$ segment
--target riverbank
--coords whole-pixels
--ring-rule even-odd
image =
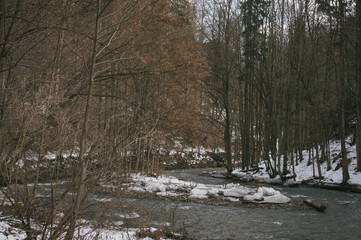
[[[350,192],[361,193],[361,184],[352,184],[348,183],[346,184],[330,182],[325,181],[321,181],[318,179],[309,179],[295,182],[297,181],[286,180],[284,181],[279,178],[264,178],[266,177],[259,178],[256,174],[252,174],[252,171],[249,172],[245,171],[246,174],[243,177],[238,174],[227,174],[226,171],[220,171],[216,170],[218,171],[204,172],[203,171],[203,175],[210,176],[216,178],[220,178],[231,179],[236,182],[240,182],[252,184],[258,184],[262,185],[264,184],[272,186],[272,185],[276,186],[295,187],[295,188],[300,187],[307,187],[325,189],[340,191],[346,192]]]
[[[356,146],[350,144],[350,138],[347,144],[347,158],[349,161],[348,171],[349,171],[350,178],[346,184],[342,183],[343,178],[342,173],[340,152],[341,150],[341,145],[339,141],[331,141],[330,146],[331,158],[330,163],[331,165],[329,169],[326,161],[320,163],[320,168],[318,168],[316,159],[314,157],[310,159],[310,156],[316,156],[316,149],[312,150],[311,154],[307,151],[302,151],[302,161],[299,161],[293,165],[289,160],[288,165],[288,174],[281,179],[279,175],[273,178],[272,179],[267,171],[267,167],[264,161],[260,162],[258,166],[249,170],[235,169],[230,176],[223,172],[215,171],[207,174],[216,177],[230,177],[237,181],[259,183],[263,183],[280,185],[294,187],[298,187],[302,186],[320,188],[361,193],[361,172],[357,172]],[[281,159],[281,167],[283,163],[283,159]]]
[[[99,228],[99,224],[89,221],[79,220],[83,222],[81,226],[80,226],[75,230],[74,239],[89,240],[95,240],[93,239],[102,240],[151,240],[155,239],[160,240],[182,239],[197,240],[192,238],[186,238],[179,234],[175,234],[164,230],[160,228],[123,228],[119,226],[111,226]],[[28,239],[25,231],[21,227],[21,221],[12,216],[4,216],[0,211],[0,240],[24,240]],[[33,230],[33,232],[38,232],[31,239],[37,240],[44,239],[49,239],[49,237],[42,235],[41,227],[40,225],[36,228],[39,230]],[[61,239],[65,237],[65,233],[58,238]]]

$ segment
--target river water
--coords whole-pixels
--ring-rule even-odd
[[[314,210],[298,210],[251,208],[224,206],[213,206],[187,202],[177,202],[165,200],[149,199],[122,199],[96,194],[89,195],[89,200],[105,199],[114,206],[122,206],[126,209],[136,213],[125,218],[124,213],[108,206],[97,206],[91,218],[106,217],[114,222],[120,221],[125,222],[123,226],[134,227],[144,226],[149,227],[156,227],[162,225],[173,231],[184,234],[191,238],[204,239],[296,239],[338,239],[361,239],[361,194],[303,187],[295,188],[276,186],[271,186],[296,201],[302,202],[306,198],[326,204],[328,208],[323,214]],[[227,184],[229,180],[213,178],[199,175],[200,170],[179,170],[166,173],[182,180],[211,184]]]
[[[198,237],[216,239],[225,239],[229,238],[234,239],[361,239],[361,194],[322,189],[302,187],[297,188],[277,186],[271,186],[296,201],[302,202],[305,197],[327,205],[327,210],[323,213],[312,210],[254,209],[235,207],[211,206],[200,206],[196,204],[192,205],[187,213],[180,214],[194,228],[189,232]],[[199,176],[196,171],[191,171],[176,171],[171,174],[177,177],[205,183],[212,180],[214,184],[224,184],[228,180],[220,179],[214,179],[210,180],[209,177]]]

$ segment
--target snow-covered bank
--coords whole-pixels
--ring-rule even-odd
[[[176,178],[167,176],[151,177],[136,174],[131,176],[131,182],[128,187],[128,191],[151,192],[155,193],[159,196],[185,196],[189,198],[199,198],[197,199],[214,198],[232,202],[241,201],[263,201],[266,203],[287,203],[292,200],[278,191],[270,187],[249,188],[241,185],[232,183],[224,185],[218,185],[202,184],[193,182],[183,181]]]
[[[237,169],[232,172],[233,175],[238,178],[245,181],[253,181],[269,183],[276,183],[286,185],[292,185],[305,184],[323,186],[337,185],[342,183],[342,168],[339,167],[341,159],[340,158],[341,145],[339,141],[332,141],[330,145],[332,169],[327,171],[327,161],[321,163],[321,176],[319,176],[316,159],[309,161],[309,156],[308,151],[303,151],[303,161],[298,163],[294,168],[295,175],[291,174],[293,173],[292,165],[289,161],[288,166],[289,173],[286,181],[282,181],[279,176],[274,177],[272,180],[267,172],[265,162],[260,162],[258,171],[242,171],[242,169]],[[349,185],[354,185],[361,190],[361,172],[356,171],[357,162],[356,159],[356,149],[355,145],[346,144],[348,153],[347,157],[350,161],[349,167],[350,179],[348,182]]]
[[[6,221],[6,219],[2,216],[1,215],[0,222],[0,240],[15,240],[20,239],[18,240],[24,239],[26,238],[26,234],[24,230],[14,227],[11,226],[9,222],[11,220]]]
[[[91,240],[95,239],[100,240],[151,240],[155,239],[164,240],[168,240],[172,238],[165,238],[159,237],[166,233],[162,232],[160,229],[154,228],[138,229],[140,228],[123,228],[119,226],[115,226],[107,228],[99,228],[91,224],[91,222],[80,220],[78,221],[84,223],[80,227],[75,230],[74,239]],[[0,240],[24,240],[28,238],[25,231],[15,226],[20,225],[20,221],[16,219],[12,216],[3,216],[0,211]],[[38,240],[43,239],[43,234],[39,234],[36,238]],[[153,236],[151,235],[159,236],[156,238],[152,238],[147,235]],[[59,239],[63,238],[65,236],[65,232],[60,238]],[[50,239],[49,236],[44,239]],[[44,236],[47,236],[46,232]],[[41,230],[39,226],[39,230]]]

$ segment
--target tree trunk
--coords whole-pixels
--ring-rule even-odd
[[[356,80],[356,89],[357,115],[356,136],[357,161],[357,171],[361,171],[361,0],[357,0],[356,3],[356,16],[357,24],[356,29],[357,33],[356,56],[357,71]]]
[[[248,111],[249,99],[249,95],[248,91],[249,89],[249,85],[246,81],[245,85],[244,98],[244,104],[243,119],[244,117],[243,125],[242,144],[242,169],[247,168],[249,167],[250,157],[249,151],[250,131],[249,116]],[[251,77],[248,75],[247,73],[247,77]]]
[[[98,38],[99,18],[100,12],[101,0],[97,0],[96,8],[97,8],[95,23],[93,46],[91,60],[91,64],[89,70],[89,85],[85,109],[83,122],[82,131],[80,138],[80,146],[79,159],[80,175],[77,183],[78,187],[76,197],[71,214],[70,225],[67,231],[65,238],[67,240],[71,240],[74,234],[77,220],[80,213],[80,209],[85,193],[85,182],[87,175],[87,162],[84,157],[87,146],[87,131],[89,119],[89,113],[92,99],[93,85],[95,77],[95,71],[96,51],[98,43]]]
[[[223,80],[224,102],[224,108],[226,116],[225,117],[224,142],[225,146],[225,157],[227,168],[227,172],[230,173],[233,171],[232,160],[232,151],[231,140],[232,136],[231,127],[231,118],[230,111],[231,105],[229,97],[230,95],[230,71],[231,63],[229,62],[231,55],[230,49],[231,31],[231,17],[232,1],[228,1],[227,5],[227,9],[226,16],[224,24],[225,24],[225,64],[222,76]]]
[[[326,210],[327,206],[323,204],[312,201],[308,199],[304,199],[303,202],[308,205],[314,208],[318,211],[322,212]]]
[[[228,79],[225,84],[225,109],[226,115],[225,120],[224,137],[226,165],[227,167],[227,172],[230,173],[233,171],[232,161],[231,146],[231,140],[230,121],[229,102],[229,88],[228,83],[229,85]]]
[[[341,162],[343,177],[342,184],[346,184],[350,178],[348,168],[348,163],[346,146],[345,119],[345,108],[344,110],[345,102],[345,76],[346,78],[345,69],[345,40],[344,36],[345,26],[345,13],[344,4],[343,0],[339,0],[340,16],[340,70],[339,74],[340,82],[340,115],[341,147],[341,154],[342,158]]]

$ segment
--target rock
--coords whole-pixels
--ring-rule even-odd
[[[240,201],[239,198],[229,197],[228,197],[224,200],[227,200],[231,202],[239,202]]]
[[[129,189],[127,190],[131,191],[135,191],[144,192],[145,191],[144,188],[135,186],[132,186],[127,188]]]
[[[273,203],[287,203],[291,201],[291,199],[285,196],[278,191],[276,191],[276,193],[274,195],[270,196],[265,196],[264,199],[266,202]]]
[[[193,189],[190,192],[190,193],[189,197],[194,198],[208,198],[208,190],[200,187],[197,187]]]
[[[207,195],[211,198],[219,198],[221,195],[218,193],[221,192],[216,189],[209,189],[207,194],[209,194]]]
[[[178,196],[178,194],[173,192],[167,192],[169,191],[165,192],[159,192],[155,193],[159,196],[168,197],[174,197]]]
[[[243,196],[243,200],[248,201],[263,201],[264,199],[263,195],[262,193],[258,193],[258,192],[254,194],[251,194]]]
[[[276,192],[279,192],[274,189],[270,187],[259,187],[257,191],[257,193],[261,193],[265,196],[272,196],[276,194],[278,193]]]
[[[226,197],[232,197],[241,198],[245,195],[249,193],[249,189],[247,188],[243,188],[239,187],[241,188],[236,188],[226,189],[223,191],[223,195]]]
[[[146,185],[145,190],[149,192],[165,192],[167,187],[166,186],[166,185],[159,183],[150,183]]]

